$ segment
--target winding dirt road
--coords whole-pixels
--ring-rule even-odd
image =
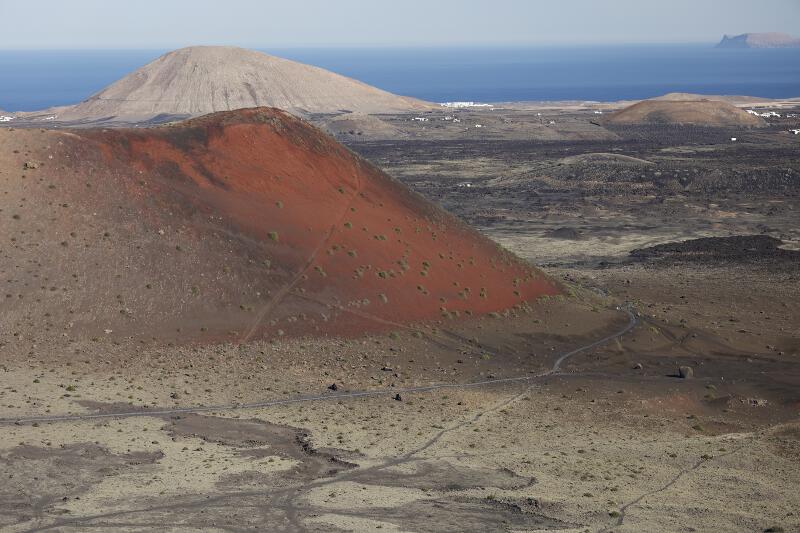
[[[629,316],[629,322],[624,328],[610,335],[561,355],[554,362],[549,370],[536,374],[496,379],[491,379],[468,383],[447,383],[401,389],[397,388],[300,396],[292,398],[240,404],[235,403],[223,405],[147,409],[149,410],[121,411],[73,415],[57,415],[11,418],[0,418],[0,425],[48,422],[60,422],[99,419],[118,419],[136,417],[163,416],[176,414],[197,413],[259,409],[275,406],[309,402],[317,402],[340,401],[346,399],[400,394],[404,395],[428,392],[445,389],[465,389],[531,381],[558,373],[563,363],[577,354],[602,345],[626,334],[640,323],[639,315],[633,307],[616,307]]]

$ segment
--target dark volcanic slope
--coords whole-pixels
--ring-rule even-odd
[[[3,335],[40,335],[50,331],[97,337],[127,335],[174,339],[245,339],[286,334],[354,333],[421,321],[492,312],[560,291],[551,280],[370,165],[315,128],[276,109],[258,108],[214,114],[178,125],[150,129],[53,131],[0,130],[0,217]]]
[[[722,264],[750,263],[755,262],[773,264],[784,264],[788,267],[796,267],[800,262],[800,251],[779,248],[784,243],[779,239],[765,235],[742,235],[740,236],[699,238],[680,242],[667,243],[646,248],[631,250],[630,255],[634,258],[640,260],[656,260],[666,264],[691,261],[699,263]]]

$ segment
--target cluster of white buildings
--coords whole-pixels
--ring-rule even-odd
[[[447,115],[438,120],[451,122],[456,123],[460,123],[461,119],[457,117],[451,115]],[[413,117],[410,121],[425,122],[429,122],[431,119],[427,117]],[[481,127],[480,125],[476,127]]]
[[[774,111],[769,111],[761,113],[758,112],[754,110],[746,110],[746,112],[752,115],[766,118],[771,117],[775,117],[780,118],[781,116],[780,114]]]
[[[0,115],[0,122],[9,122],[13,120],[16,117],[4,115]]]
[[[768,111],[761,113],[754,110],[745,110],[750,114],[756,116],[767,118],[771,117],[775,117],[780,118],[782,115],[774,111]],[[788,129],[789,133],[796,135],[800,135],[800,129]],[[797,118],[799,114],[795,113],[787,113],[785,118]]]
[[[446,102],[439,104],[443,107],[450,108],[459,108],[482,107],[492,107],[492,104],[481,103],[477,103],[470,101],[459,101],[455,102]]]

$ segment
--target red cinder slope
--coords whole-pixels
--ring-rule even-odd
[[[97,285],[75,286],[75,304],[71,318],[84,316],[83,326],[140,335],[153,332],[170,337],[251,339],[281,335],[355,334],[435,319],[450,319],[505,309],[561,291],[553,281],[366,162],[317,129],[277,109],[259,108],[213,114],[177,125],[148,129],[106,130],[76,130],[69,133],[46,132],[37,153],[44,164],[36,170],[44,183],[60,179],[59,189],[75,203],[80,214],[62,218],[51,231],[70,235],[88,232],[100,239],[103,254],[65,257],[90,278],[96,270]]]

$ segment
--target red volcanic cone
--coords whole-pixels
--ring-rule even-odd
[[[5,228],[20,240],[3,261],[33,265],[38,278],[57,288],[49,299],[8,298],[9,318],[47,312],[53,325],[96,334],[152,335],[158,337],[248,339],[281,335],[349,334],[393,328],[421,321],[494,312],[561,291],[553,281],[441,209],[411,191],[312,126],[281,111],[267,107],[211,114],[176,125],[145,129],[4,132],[3,140],[24,149],[4,161],[4,167],[27,175],[4,201],[4,214],[10,216],[21,197],[27,197],[27,211]],[[23,170],[27,157],[42,163],[32,170]]]

